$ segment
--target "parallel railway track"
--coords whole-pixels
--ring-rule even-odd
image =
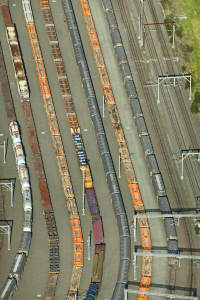
[[[93,271],[91,277],[91,283],[88,292],[89,296],[86,296],[86,298],[91,296],[91,293],[99,293],[102,278],[105,247],[103,229],[103,224],[96,195],[91,171],[79,124],[78,117],[75,110],[74,104],[74,100],[72,96],[63,60],[57,35],[49,1],[50,0],[40,0],[40,6],[45,24],[45,27],[47,32],[49,43],[56,68],[59,85],[62,95],[62,99],[65,105],[65,114],[69,125],[75,148],[81,174],[84,185],[84,190],[92,219],[92,223],[94,242],[95,252],[93,260]],[[70,299],[75,297],[79,287],[79,283],[74,275],[72,275],[72,281],[69,289]]]
[[[178,103],[181,110],[181,113],[185,122],[185,126],[188,133],[187,137],[190,139],[189,143],[193,148],[198,148],[199,143],[196,136],[196,132],[195,132],[188,112],[188,108],[185,103],[185,92],[181,91],[180,87],[175,89],[175,95]],[[176,134],[176,140],[178,141],[178,145],[179,149],[186,148],[188,147],[184,139],[184,135],[183,135],[173,103],[174,99],[172,97],[171,93],[167,90],[168,93],[163,93],[163,98],[166,104],[168,111],[168,115],[173,125],[173,129]],[[192,161],[185,162],[185,171],[187,175],[194,194],[194,199],[199,193],[200,189],[199,178],[196,173]],[[169,43],[167,43],[166,38],[167,38],[162,29],[157,31],[158,38],[160,42],[162,52],[164,57],[170,57],[171,54],[169,50]],[[193,230],[191,224],[189,224],[188,220],[183,220],[186,233],[188,238],[189,248],[192,248],[193,242],[190,230]],[[175,66],[169,59],[166,62],[169,74],[176,74],[177,70],[176,71]],[[155,22],[159,21],[155,8],[151,1],[148,2],[150,8]],[[150,33],[151,43],[151,47],[150,45],[149,50],[153,49],[154,53],[150,53],[158,57],[159,57],[154,42]],[[158,65],[154,63],[154,69],[157,69],[157,74],[162,73],[163,68],[163,64],[159,61]],[[192,288],[193,278],[193,262],[192,259],[190,263],[191,267],[190,286]],[[182,207],[184,206],[183,201],[179,201],[178,205]],[[167,100],[171,99],[170,104]],[[171,108],[170,110],[170,105],[171,103]]]
[[[31,105],[29,99],[28,83],[25,74],[25,69],[22,60],[19,45],[15,28],[10,15],[8,5],[2,5],[1,7],[4,23],[6,27],[7,37],[14,69],[23,112],[28,134],[29,142],[32,153],[34,166],[38,181],[38,186],[41,197],[41,201],[47,228],[49,249],[49,268],[47,284],[46,285],[44,298],[49,300],[54,298],[58,278],[60,270],[59,251],[59,238],[52,204],[50,196],[45,172],[38,139],[35,126],[34,118],[33,118]],[[10,95],[9,94],[9,89],[8,82],[6,82],[6,72],[3,61],[4,61],[2,51],[0,48],[1,66],[1,81],[3,85],[3,93],[5,98],[5,102],[7,117],[9,122],[17,119],[15,112],[14,104]]]
[[[177,100],[181,109],[181,113],[183,114],[186,125],[188,132],[188,136],[190,137],[193,147],[198,147],[199,145],[199,140],[194,129],[191,121],[191,117],[189,115],[188,108],[183,100],[183,97],[185,100],[186,94],[184,90],[183,92],[183,89],[178,88],[177,95]],[[161,47],[163,52],[163,56],[170,57],[171,54],[169,50],[169,45],[166,41],[168,37],[166,33],[164,34],[163,30],[157,32],[157,33],[159,40],[162,40]],[[170,74],[176,74],[178,68],[175,68],[175,65],[171,62],[173,61],[167,60],[169,61],[166,61]],[[153,16],[155,20],[155,22],[158,22],[158,18],[156,10],[151,1],[148,1]]]
[[[134,40],[132,33],[131,25],[129,24],[125,6],[122,2],[118,1],[118,5],[119,5],[122,18],[128,32],[129,42],[130,46],[130,50],[133,57],[137,62],[137,68],[139,76],[141,82],[145,83],[146,73],[143,71],[141,66],[139,62],[141,59],[141,57],[138,50],[138,46]],[[157,132],[157,137],[159,137],[160,142],[160,146],[162,146],[162,155],[166,158],[163,160],[167,163],[165,164],[168,169],[168,175],[170,176],[171,182],[172,184],[174,180],[169,168],[167,162],[170,159],[166,150],[167,149],[164,145],[161,138],[163,135],[161,132],[159,125],[158,126],[159,122],[157,119],[157,115],[153,107],[152,105],[151,107],[150,101],[146,101],[151,116],[155,116],[152,119],[153,124],[155,132]],[[169,273],[169,278],[168,285],[172,285],[175,286],[176,284],[176,269],[174,269],[170,268]],[[152,99],[152,97],[147,87],[145,91],[146,92],[147,98],[148,99]],[[174,191],[176,195],[177,200],[180,196],[181,195],[177,193],[176,187],[174,187]],[[137,36],[137,32],[135,30],[135,36]]]
[[[165,103],[168,110],[168,114],[173,124],[173,129],[176,134],[176,140],[178,141],[178,145],[179,149],[189,148],[187,147],[191,144],[193,148],[198,148],[199,143],[197,139],[195,131],[194,131],[192,123],[188,113],[188,108],[186,107],[184,94],[178,86],[175,90],[175,93],[177,101],[181,110],[181,114],[185,122],[185,126],[188,133],[188,142],[185,141],[178,119],[173,102],[174,101],[170,92],[167,88],[164,94],[163,92],[163,100]],[[199,181],[195,172],[194,165],[189,161],[185,163],[185,170],[187,174],[191,174],[188,177],[193,190],[194,196],[195,197],[199,195],[200,187]],[[162,29],[157,31],[158,39],[163,42],[160,43],[162,52],[164,57],[170,57],[171,53],[169,51],[169,46],[166,41],[166,37],[164,36],[163,27]],[[150,46],[148,49],[152,57],[159,57],[157,50],[153,41],[152,35],[150,33],[150,39],[147,39],[147,43],[149,41]],[[164,66],[162,62],[158,60],[158,64],[154,63],[154,68],[158,75],[163,73]],[[166,62],[169,74],[176,74],[175,66],[169,59]],[[149,3],[155,22],[159,22],[154,5],[149,1]],[[169,99],[171,100],[169,105]],[[169,107],[171,103],[171,108]]]
[[[181,201],[181,191],[179,185],[176,178],[171,171],[168,162],[170,162],[170,157],[166,150],[168,148],[165,146],[166,142],[164,136],[161,130],[160,130],[158,114],[151,102],[147,100],[146,102],[150,113],[154,129],[156,133],[158,138],[161,151],[164,158],[165,165],[167,170],[171,185],[175,196],[175,200],[178,206],[182,208],[183,204]],[[129,22],[129,18],[126,11],[125,4],[118,0],[118,5],[119,5],[122,18],[127,30],[131,53],[135,61],[140,79],[140,80],[144,85],[148,79],[145,72],[141,66],[140,62],[143,58],[140,51],[139,52],[137,42],[134,36],[137,36],[137,33],[134,28]],[[188,241],[189,247],[192,247],[189,231],[186,224],[187,221],[183,220],[186,234]],[[153,93],[149,88],[145,88],[146,99],[154,99],[155,97]],[[191,270],[190,283],[190,287],[192,287],[192,275],[193,277],[192,266],[193,264],[191,260]],[[169,54],[165,52],[164,56],[168,58]],[[141,10],[138,6],[138,12]],[[172,277],[176,278],[176,276],[169,276]],[[166,47],[163,48],[166,49]],[[153,7],[152,3],[151,4]]]
[[[103,55],[98,36],[95,26],[92,14],[88,0],[80,0],[82,12],[87,29],[90,43],[93,53],[99,75],[101,82],[102,88],[104,92],[105,99],[116,140],[118,144],[118,150],[121,157],[122,163],[124,168],[125,174],[132,199],[133,206],[136,213],[141,213],[145,214],[145,207],[140,191],[139,184],[138,184],[133,164],[132,164],[130,156],[119,114],[116,102],[112,89],[105,62],[104,61]],[[151,250],[151,237],[150,228],[149,224],[148,219],[143,219],[143,222],[139,222],[140,235],[143,251],[147,251]],[[148,276],[149,282],[151,279],[152,257],[144,257],[142,263],[143,277]]]
[[[83,242],[82,231],[79,214],[74,192],[67,162],[64,149],[61,132],[60,131],[56,114],[49,84],[43,59],[39,41],[34,21],[30,0],[22,0],[22,2],[25,18],[27,30],[31,46],[36,69],[38,78],[40,85],[41,92],[46,113],[52,140],[54,150],[56,155],[57,165],[61,178],[62,185],[66,203],[71,225],[72,229],[73,243],[73,263],[71,280],[69,289],[67,293],[66,299],[70,300],[74,298],[75,293],[76,293],[79,286],[82,273],[83,265]]]
[[[123,200],[117,178],[112,159],[105,131],[99,110],[95,93],[83,47],[71,0],[62,0],[65,15],[66,15],[68,27],[73,44],[76,59],[79,69],[84,89],[88,104],[89,112],[94,128],[99,151],[101,157],[108,186],[112,199],[113,208],[116,216],[120,241],[120,258],[117,279],[111,300],[121,300],[123,296],[125,284],[127,283],[130,264],[131,253],[130,252],[130,235],[128,221],[126,211],[124,207]]]
[[[151,116],[155,116],[152,119],[153,125],[156,133],[159,138],[159,142],[165,164],[169,177],[175,196],[177,204],[182,206],[181,197],[181,192],[178,186],[178,181],[174,177],[171,171],[170,163],[170,156],[166,149],[166,140],[164,143],[164,136],[161,131],[159,125],[159,117],[157,117],[157,113],[154,105],[151,105],[150,101],[147,101],[149,110]],[[131,47],[131,52],[133,56],[139,61],[141,59],[141,55],[138,50],[138,46],[134,36],[133,37],[133,32],[135,32],[135,37],[137,34],[134,30],[129,22],[130,19],[126,10],[124,2],[118,0],[118,4],[120,8],[120,12],[123,20],[127,27],[128,34],[129,40]],[[42,79],[43,75],[40,79],[40,83],[45,82],[45,87],[41,85],[43,97],[45,101],[49,101],[49,107],[45,105],[47,112],[48,116],[48,120],[51,127],[51,132],[53,132],[53,139],[57,141],[58,131],[55,127],[56,123],[55,116],[53,105],[49,99],[51,96],[49,88],[47,78],[45,81]],[[188,115],[187,110],[183,101],[181,101],[181,90],[177,91],[177,96],[180,102],[179,102],[184,118],[187,120],[186,125],[188,133],[191,138],[191,142],[194,147],[198,147],[198,141],[195,133],[193,129],[191,121]],[[80,282],[80,275],[82,271],[82,264],[83,264],[81,259],[77,259],[78,265],[77,263],[78,268],[75,268],[74,272],[75,276],[72,280],[77,283],[76,288],[72,282],[67,299],[72,299],[76,293]],[[59,273],[59,264],[56,271],[54,273],[51,269],[48,285],[48,290],[46,294],[47,299],[53,299],[55,292],[56,284]],[[82,248],[80,238],[79,239],[81,230],[80,226],[80,222],[77,222],[72,225],[72,229],[75,233],[76,229],[78,223],[79,227],[79,235],[74,241],[79,248],[79,249],[75,249],[75,255],[82,257],[83,253],[81,249]],[[179,123],[178,122],[172,102],[171,107],[167,104],[167,110],[174,128],[174,132],[178,132],[177,129],[179,127],[174,125]],[[47,222],[48,229],[54,225],[55,222],[51,204],[48,204],[51,211],[48,211]],[[147,45],[150,45],[149,52],[151,57],[157,57],[157,52],[154,45],[153,41],[150,36],[147,41]],[[71,115],[68,119],[69,123],[72,125],[71,128],[76,128],[73,135],[79,134],[79,129],[77,121],[73,118],[75,117]],[[197,195],[199,188],[198,181],[194,174],[193,179],[189,178],[190,182],[193,187],[194,195]],[[170,269],[169,284],[176,286],[176,269]],[[145,73],[142,69],[138,62],[137,67],[141,82],[144,83],[147,78]],[[36,49],[38,45],[34,44],[36,38],[32,35],[37,33],[29,27],[29,36],[32,36],[31,40],[32,44],[32,49]],[[109,111],[111,119],[111,121],[113,117],[113,128],[117,123],[119,126],[119,120],[114,119],[114,117],[119,117],[117,112],[114,115],[111,106]],[[184,137],[177,134],[177,139],[179,147],[188,146],[184,141]],[[186,221],[184,223],[190,249],[192,246],[192,242]],[[192,163],[188,162],[185,168],[186,171],[189,175],[189,167],[195,175],[195,170]],[[148,88],[146,88],[145,94],[149,100],[152,98],[153,92]],[[28,113],[26,116],[27,122],[29,122],[29,130],[31,135],[32,125],[32,120]],[[193,264],[191,260],[191,268],[190,287],[192,287],[193,277]],[[67,85],[66,91],[62,81],[59,86],[68,93],[67,97],[71,96]],[[163,52],[165,56],[169,56],[169,54],[166,43],[163,47]],[[170,61],[167,62],[169,70],[174,74],[173,65]],[[107,99],[108,101],[108,107],[114,104],[111,100],[109,93]],[[156,20],[156,13],[153,6],[149,0],[149,5],[152,5],[152,13]],[[51,289],[50,277],[53,278],[53,273],[54,275],[53,289]],[[161,32],[159,32],[159,39],[165,40]],[[59,164],[61,173],[64,170],[61,170],[63,166],[59,160],[58,158]],[[157,72],[162,71],[162,67],[161,63],[158,70],[156,65]],[[37,64],[37,69],[39,76],[41,71],[39,68],[39,64]],[[106,89],[110,87],[105,85],[103,88],[106,96]],[[46,0],[40,0],[45,6],[48,1]],[[85,0],[81,0],[81,3],[83,3],[83,8],[87,1]],[[28,104],[24,102],[23,105],[25,111]],[[120,150],[120,142],[119,145],[119,149],[120,153],[124,155],[122,148]],[[70,105],[66,106],[70,111],[72,107],[70,101]],[[72,211],[68,202],[68,207],[71,216]],[[24,0],[24,3],[29,3],[29,0]],[[81,171],[83,175],[85,179],[86,177],[85,173]],[[54,34],[51,33],[49,36],[51,40],[51,38]],[[168,91],[166,93],[162,93],[165,98]],[[37,55],[37,50],[34,55],[35,59]],[[48,110],[51,105],[51,112]],[[125,159],[125,169],[127,162]],[[49,226],[49,224],[52,222],[52,226]],[[38,173],[42,172],[39,169]],[[91,177],[90,172],[88,177]],[[68,111],[69,115],[72,113]],[[116,136],[118,134],[116,129]],[[59,145],[59,152],[61,148]],[[127,175],[128,173],[128,166],[127,168]],[[45,69],[43,69],[43,70],[45,74]],[[71,218],[71,222],[74,222]],[[59,244],[56,242],[56,246]],[[58,76],[60,75],[58,71]],[[171,113],[172,110],[173,116]],[[129,185],[131,184],[129,181]]]
[[[111,38],[117,61],[128,99],[139,137],[146,159],[148,169],[157,198],[161,213],[171,212],[171,206],[166,191],[165,186],[152,144],[151,138],[148,130],[142,108],[140,102],[142,101],[138,95],[137,91],[129,64],[126,52],[117,21],[112,4],[111,0],[104,0],[102,1],[111,34]],[[167,239],[168,251],[170,253],[178,253],[178,244],[176,228],[173,217],[164,217],[164,222]],[[150,279],[142,271],[142,275],[140,284],[140,288],[141,295],[138,295],[138,299],[147,299],[147,295],[142,293],[142,291],[148,292],[150,285]],[[170,259],[168,262],[173,269],[176,269],[177,263],[177,259]],[[122,12],[123,8],[119,11]]]

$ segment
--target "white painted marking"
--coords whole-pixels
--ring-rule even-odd
[[[16,7],[16,4],[14,2],[12,6],[15,7]]]
[[[45,133],[45,131],[43,131],[40,133],[44,135]]]
[[[88,132],[88,129],[87,128],[82,131],[87,132]]]

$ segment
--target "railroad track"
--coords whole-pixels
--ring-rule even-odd
[[[120,257],[117,281],[113,293],[112,298],[113,300],[122,299],[125,285],[128,280],[128,276],[130,265],[130,260],[131,256],[130,251],[130,235],[128,221],[122,198],[110,151],[99,109],[89,70],[77,24],[71,0],[62,0],[63,4],[64,12],[66,16],[68,26],[73,44],[76,59],[79,69],[84,89],[88,104],[89,112],[94,128],[99,151],[101,157],[108,186],[112,199],[112,204],[117,220],[120,242]]]
[[[164,94],[163,92],[163,100],[165,103],[169,113],[168,114],[173,125],[173,130],[176,135],[176,141],[177,139],[179,149],[188,148],[188,144],[193,146],[194,148],[198,148],[198,143],[195,131],[194,132],[192,124],[188,112],[188,110],[183,99],[181,91],[179,87],[175,90],[177,100],[181,109],[181,114],[185,122],[185,126],[188,132],[189,141],[185,142],[184,136],[182,132],[181,127],[179,124],[178,118],[173,105],[173,98],[171,94],[167,88]],[[191,174],[188,177],[193,190],[194,196],[195,197],[199,194],[200,186],[199,181],[195,173],[194,165],[191,161],[185,162],[185,170],[187,174]],[[163,34],[163,29],[157,31],[158,39],[162,41],[161,45],[161,49],[165,57],[171,57],[168,49],[169,45],[166,43],[166,39]],[[157,51],[153,42],[152,34],[150,34],[151,41],[148,38],[147,41],[152,42],[148,48],[151,57],[158,57]],[[155,69],[158,75],[163,73],[164,65],[159,59],[157,64],[153,62]],[[167,66],[170,74],[175,74],[176,72],[174,66],[171,61],[166,61]],[[159,21],[154,7],[151,2],[148,2],[152,11],[155,22]],[[171,110],[169,106],[169,98],[171,101]]]
[[[176,281],[177,270],[176,269],[174,270],[171,268],[170,267],[169,273],[169,277],[168,286],[171,286],[172,287],[169,292],[172,293],[176,292],[175,291]]]
[[[133,164],[132,166],[130,155],[126,141],[116,102],[112,89],[106,66],[104,60],[103,55],[98,36],[95,26],[92,14],[88,0],[80,0],[82,9],[82,12],[87,29],[91,47],[93,51],[93,55],[95,60],[105,98],[105,101],[108,109],[109,115],[114,132],[116,141],[117,141],[119,154],[120,154],[126,177],[128,185],[132,199],[133,206],[136,213],[141,213],[145,214],[145,208],[138,184]],[[147,218],[141,222],[139,222],[140,234],[141,241],[142,245],[144,251],[151,250],[151,236],[149,222]],[[144,281],[147,276],[150,283],[151,278],[152,260],[151,257],[143,257],[142,268],[143,272],[141,281]]]
[[[199,141],[197,137],[196,133],[193,127],[190,116],[189,117],[188,109],[185,103],[185,101],[181,101],[184,96],[185,99],[186,95],[184,91],[178,88],[177,94],[177,98],[180,108],[181,106],[181,111],[184,117],[184,118],[188,132],[188,136],[190,137],[192,144],[195,148],[199,146]],[[166,41],[168,37],[166,31],[164,35],[163,30],[157,32],[158,38],[162,41],[161,46],[163,53],[166,57],[170,57],[169,45]],[[166,62],[169,70],[171,74],[176,74],[177,70],[177,67],[175,70],[175,66],[170,60]],[[156,23],[157,21],[158,23],[158,18],[157,13],[155,8],[152,4],[151,1],[148,1],[150,7],[154,18]]]
[[[150,104],[150,101],[147,101],[147,105],[151,116],[155,116],[152,119],[153,126],[158,138],[161,151],[164,158],[165,165],[167,170],[168,174],[175,197],[176,201],[176,202],[180,207],[181,201],[181,192],[178,186],[178,183],[175,176],[173,176],[170,168],[168,163],[166,162],[170,162],[170,157],[166,150],[164,149],[167,149],[166,144],[165,138],[160,129],[159,124],[158,114],[154,106]],[[128,22],[129,18],[126,11],[124,10],[126,9],[124,3],[118,1],[118,4],[120,8],[120,12],[128,33],[129,43],[130,43],[131,53],[136,62],[135,61],[136,64],[140,79],[143,84],[145,84],[148,79],[145,72],[143,71],[141,67],[140,62],[143,58],[140,51],[138,51],[138,47],[137,42],[134,37],[138,35],[137,34],[134,29],[132,25]],[[155,98],[152,92],[152,91],[147,88],[145,90],[145,94],[147,98],[147,99],[151,99]],[[184,220],[184,225],[186,232],[188,232],[186,228],[186,223]],[[133,35],[133,32],[135,32],[135,35]],[[190,242],[188,246],[191,246]],[[187,238],[188,238],[188,234],[186,233],[187,234]],[[138,10],[139,12],[139,7]]]
[[[124,47],[123,42],[111,1],[112,0],[103,0],[103,5],[111,34],[112,42],[119,68],[126,92],[130,105],[133,118],[134,118],[137,130],[146,160],[149,173],[152,178],[152,182],[157,198],[161,213],[164,214],[167,212],[171,212],[171,208],[169,200],[166,191],[165,186],[160,169],[158,165],[155,153],[153,148],[152,143],[143,113],[137,91],[132,74]],[[164,222],[167,239],[168,249],[168,253],[178,253],[178,245],[176,229],[173,217],[164,217]],[[140,286],[140,290],[145,292],[149,290],[150,281],[147,277],[145,281],[141,280]],[[168,260],[169,265],[175,269],[177,265],[177,260],[175,259]],[[146,299],[148,295],[138,295],[138,299]],[[120,12],[122,12],[124,3],[123,3]]]
[[[36,69],[40,85],[41,92],[51,135],[53,146],[55,153],[57,162],[57,166],[59,171],[68,212],[72,229],[73,243],[73,261],[72,274],[71,279],[70,286],[67,292],[66,299],[70,300],[73,299],[79,287],[82,273],[83,265],[83,242],[82,231],[79,214],[74,192],[67,162],[64,149],[61,132],[60,131],[56,114],[54,104],[47,76],[42,54],[33,16],[30,0],[22,0],[22,2],[25,18],[27,30],[31,46]]]
[[[181,128],[179,125],[178,119],[174,109],[173,104],[174,99],[171,97],[171,93],[167,90],[162,92],[163,100],[166,104],[168,115],[171,121],[173,127],[173,131],[176,136],[176,140],[180,150],[182,148],[187,148],[187,144],[184,141],[184,137],[181,132]],[[197,187],[199,186],[197,177],[196,179],[193,163],[189,161],[185,166],[185,172],[190,173],[193,171],[193,175],[191,178],[189,175],[189,181],[194,193],[194,198],[197,192],[194,192],[200,189]],[[146,42],[147,45],[150,44],[148,48],[150,57],[158,57],[157,51],[155,45],[153,41],[152,34]],[[187,236],[189,248],[192,248],[192,239],[190,234],[190,230],[193,230],[192,226],[189,224],[188,220],[183,219],[183,222]],[[161,47],[163,51],[165,57],[169,57],[170,54],[169,51],[166,54],[166,50],[168,46],[163,36],[163,31],[159,29],[158,33],[163,42],[161,43]],[[157,64],[153,62],[155,71],[156,69],[156,74],[162,74],[163,66],[162,62],[159,59]],[[190,263],[191,267],[190,287],[192,287],[193,275],[193,262],[192,259]],[[183,201],[180,200],[177,204],[181,207],[185,206],[184,205]],[[180,99],[180,93],[176,93],[178,99]],[[187,114],[186,108],[183,113],[184,115]],[[186,123],[186,128],[191,128]],[[158,18],[155,19],[155,22],[158,22]],[[155,13],[154,7],[153,9],[154,13],[155,18]],[[178,103],[183,102],[181,99]],[[171,101],[169,104],[169,98]],[[170,104],[172,108],[170,110]],[[171,112],[171,111],[173,112],[173,117]],[[168,60],[166,63],[169,64]],[[152,2],[151,5],[152,8]]]
[[[54,213],[49,192],[43,163],[38,140],[29,97],[28,83],[25,75],[25,71],[21,56],[20,47],[18,42],[15,28],[10,15],[8,5],[1,5],[2,14],[7,33],[7,38],[9,46],[17,83],[23,111],[28,134],[30,147],[32,152],[34,168],[38,179],[38,187],[40,192],[42,205],[48,233],[49,253],[49,267],[48,278],[44,297],[50,299],[54,298],[55,291],[60,269],[59,254],[59,240]],[[6,111],[9,122],[16,120],[15,109],[11,98],[9,94],[9,86],[7,82],[5,82],[6,78],[6,72],[5,68],[1,68],[1,73],[3,77],[1,81],[3,84],[3,92],[5,97]],[[3,56],[2,51],[0,51],[1,60],[3,63]],[[17,277],[21,276],[20,271]],[[11,289],[11,295],[13,292]]]
[[[141,52],[138,49],[138,45],[136,41],[135,36],[137,36],[137,34],[128,21],[128,18],[124,3],[118,0],[118,5],[120,9],[120,13],[123,21],[126,26],[127,31],[130,45],[130,51],[134,58],[135,56],[136,63],[135,63],[139,74],[140,82],[145,83],[146,81],[146,74],[143,69],[142,69],[139,61],[142,60]],[[180,196],[180,191],[175,188],[173,183],[174,179],[173,178],[167,162],[171,160],[166,150],[166,144],[164,136],[160,128],[159,123],[158,115],[153,106],[150,105],[150,101],[146,101],[150,114],[156,135],[158,137],[159,145],[163,155],[166,168],[168,170],[168,174],[170,177],[170,181],[177,199],[182,196]],[[147,95],[147,99],[151,99],[153,97],[148,89],[145,89],[145,94]]]
[[[93,260],[93,271],[91,277],[91,281],[86,298],[94,294],[96,295],[99,293],[100,289],[103,271],[103,263],[105,252],[105,247],[103,229],[103,224],[100,212],[97,198],[94,187],[94,184],[90,167],[79,124],[78,117],[75,110],[73,97],[72,96],[69,83],[62,56],[57,35],[49,1],[50,0],[40,0],[40,6],[45,24],[45,26],[48,36],[49,43],[56,68],[59,85],[62,94],[62,98],[65,105],[65,114],[69,125],[75,148],[81,174],[84,185],[84,190],[90,211],[92,222],[95,252]],[[74,291],[78,292],[78,282],[75,277],[71,284],[69,289],[71,292],[71,297],[75,296]]]
[[[138,49],[138,46],[136,40],[135,42],[135,37],[138,34],[134,31],[129,22],[129,18],[127,14],[124,2],[118,1],[118,5],[120,9],[120,13],[122,17],[124,23],[128,32],[129,41],[130,45],[131,52],[133,56],[137,62],[137,67],[140,79],[141,80],[139,81],[144,83],[146,78],[146,74],[139,62],[141,59],[141,55]],[[152,101],[146,101],[150,114],[152,118],[153,125],[159,139],[159,143],[161,147],[162,153],[164,157],[164,161],[166,162],[166,166],[171,180],[171,183],[174,183],[174,180],[172,176],[171,172],[167,163],[168,160],[169,162],[169,157],[165,147],[163,143],[164,137],[160,129],[159,122],[157,119],[157,114],[154,109],[152,105],[149,103]],[[173,277],[176,281],[176,277],[175,275],[176,269],[174,269],[170,268],[170,272],[169,281],[170,279],[170,282]],[[147,97],[147,99],[152,99],[152,97],[149,90],[147,89],[145,90]],[[175,185],[174,190],[176,194],[176,197],[178,198],[181,196],[179,195]],[[174,281],[172,284],[175,285],[176,282]],[[135,32],[135,35],[133,35],[133,32]],[[174,273],[172,277],[172,272]]]
[[[168,95],[164,94],[164,100],[168,109],[168,114],[170,118],[173,123],[173,129],[176,134],[176,139],[178,142],[179,150],[183,147],[187,148],[188,144],[185,143],[183,134],[181,132],[181,128],[179,125],[178,119],[175,111],[175,107],[173,105],[173,99],[169,90],[167,94]],[[183,98],[183,92],[182,94],[179,86],[175,91],[177,101],[181,109],[181,113],[183,116],[188,133],[188,136],[194,148],[198,148],[199,143],[198,142],[191,120],[189,116],[188,109]],[[200,186],[199,181],[194,169],[193,163],[190,161],[188,161],[186,166],[185,171],[188,175],[189,181],[192,187],[195,198],[199,194]],[[163,53],[164,57],[170,57],[171,54],[169,50],[169,43],[166,42],[166,35],[164,36],[163,30],[159,30],[157,33],[159,41],[163,41],[160,43]],[[193,244],[192,237],[189,230],[193,230],[187,220],[183,220],[187,234],[189,244],[189,248],[192,248]],[[150,0],[148,3],[152,12],[153,17],[155,22],[159,22],[155,7]],[[170,61],[166,61],[167,66],[170,74],[176,74],[175,65]],[[154,68],[157,69],[157,74],[162,73],[163,68],[163,64],[159,61],[158,65],[154,63]],[[193,277],[193,262],[191,259],[190,265],[191,263],[191,268],[190,287],[192,287]],[[173,121],[168,104],[167,98],[171,100],[171,105],[175,121]],[[152,47],[149,47],[150,50],[153,47],[156,57],[158,57],[157,51],[151,35],[150,33]],[[183,202],[179,201],[179,206],[181,203],[181,207],[183,207]],[[193,176],[193,180],[191,177],[191,172]]]

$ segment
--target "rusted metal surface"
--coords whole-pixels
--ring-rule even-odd
[[[92,14],[88,0],[79,0],[82,8],[82,12],[87,29],[90,43],[93,53],[99,75],[101,82],[102,88],[104,92],[106,104],[107,104],[109,114],[117,143],[118,143],[118,147],[125,173],[128,182],[128,186],[131,194],[133,205],[136,212],[141,211],[145,212],[143,200],[141,195],[134,168],[133,164],[132,164],[130,155],[123,130],[115,99],[112,89],[106,66],[100,44],[97,32],[95,26]],[[150,226],[148,220],[146,220],[145,224],[139,224],[141,241],[142,241],[143,250],[148,250],[152,248],[151,241],[151,237]],[[143,260],[142,271],[141,283],[146,277],[151,278],[152,264],[152,257],[147,257],[149,259]],[[146,271],[148,268],[148,276]],[[141,299],[139,295],[138,300]]]
[[[57,165],[60,173],[62,184],[71,224],[73,237],[73,252],[74,256],[73,263],[73,272],[79,272],[79,275],[72,274],[72,279],[71,286],[74,286],[73,278],[77,278],[76,283],[76,291],[77,291],[80,281],[83,265],[83,241],[82,232],[78,210],[70,176],[64,150],[61,133],[60,132],[49,84],[41,51],[40,45],[35,26],[30,1],[28,0],[22,0],[23,7],[25,16],[27,29],[29,36],[38,77],[47,117],[57,161]],[[64,92],[68,95],[67,90],[69,88],[64,86],[65,77],[63,77],[63,71],[64,67],[59,58],[60,53],[57,47],[57,43],[53,41],[54,37],[54,32],[50,30],[50,37],[52,44],[52,51],[54,52],[57,69],[59,70],[60,77],[59,78]],[[72,104],[70,100],[67,104],[70,110],[70,115],[72,111],[71,108]],[[77,125],[73,118],[71,118],[73,126]],[[77,128],[75,130],[76,133]]]
[[[3,94],[5,106],[6,111],[8,120],[9,123],[14,120],[16,120],[16,116],[12,98],[9,85],[6,68],[3,55],[1,44],[0,45],[0,79],[1,89]]]
[[[58,274],[49,274],[48,276],[48,280],[47,289],[45,293],[44,298],[45,300],[49,300],[54,299],[55,292],[55,288],[57,284],[58,276]]]
[[[54,62],[56,67],[57,75],[66,111],[66,117],[68,121],[71,131],[71,135],[72,135],[81,172],[84,182],[85,190],[87,197],[86,196],[89,206],[92,199],[92,207],[96,207],[95,213],[91,207],[90,212],[93,220],[94,215],[100,218],[100,212],[98,207],[98,203],[95,191],[94,190],[93,182],[85,148],[80,129],[79,125],[78,120],[74,106],[69,84],[62,57],[59,44],[50,6],[48,0],[40,0],[41,8],[49,41]],[[79,281],[77,281],[77,277],[72,274],[72,278],[69,290],[68,292],[67,299],[73,299],[74,294],[78,288]],[[98,228],[102,229],[98,231],[96,226],[93,227],[94,240],[95,244],[101,240],[102,243],[104,239],[103,232],[102,220]],[[73,271],[78,271],[74,267]],[[101,238],[98,237],[101,235]],[[102,273],[102,267],[101,270]]]
[[[34,122],[30,101],[21,89],[18,89],[21,99],[22,107],[27,130],[29,139],[29,143],[31,148],[35,170],[36,174],[38,178],[38,185],[40,192],[42,205],[44,212],[48,233],[49,253],[50,264],[49,269],[49,274],[46,289],[45,296],[44,300],[50,300],[54,299],[55,292],[60,269],[59,250],[59,238],[58,236],[55,218],[52,206],[42,159],[37,135]],[[9,122],[16,119],[13,102],[10,94],[9,85],[5,68],[2,50],[0,47],[0,76],[6,107],[7,114]],[[15,47],[13,52],[11,49],[11,55],[14,63],[15,54],[17,50],[17,54],[18,64],[13,63],[15,74],[19,70],[19,66],[24,75],[23,80],[25,80],[28,87],[25,75],[24,68],[22,60],[16,32],[11,20],[9,11],[8,6],[4,5],[1,7],[4,21],[5,25],[9,24],[9,28],[13,26],[14,36],[15,40],[14,41]],[[17,81],[20,78],[16,76]],[[8,42],[10,46],[10,42],[8,38]]]
[[[1,4],[1,10],[3,18],[3,23],[4,21],[5,26],[13,25],[11,18],[10,12],[8,8],[8,5],[6,4]]]
[[[103,244],[99,245],[96,245],[95,250],[95,255],[93,260],[92,281],[97,283],[101,283],[102,277],[102,271],[104,258],[105,250],[105,245]]]

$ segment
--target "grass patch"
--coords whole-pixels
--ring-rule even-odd
[[[165,10],[166,16],[166,21],[176,20],[176,50],[177,48],[180,64],[181,62],[183,72],[192,74],[193,82],[192,86],[193,98],[193,102],[190,110],[194,113],[200,112],[200,33],[200,0],[179,0],[175,1],[163,0],[162,3]],[[183,19],[173,18],[178,15],[186,15],[187,19]],[[168,30],[170,40],[172,40],[172,32]],[[188,86],[186,84],[186,89]]]
[[[165,10],[167,8],[169,4],[169,0],[161,0],[162,5]]]
[[[194,230],[195,228],[195,232],[198,236],[200,233],[200,229],[197,224],[196,226],[195,224]]]

